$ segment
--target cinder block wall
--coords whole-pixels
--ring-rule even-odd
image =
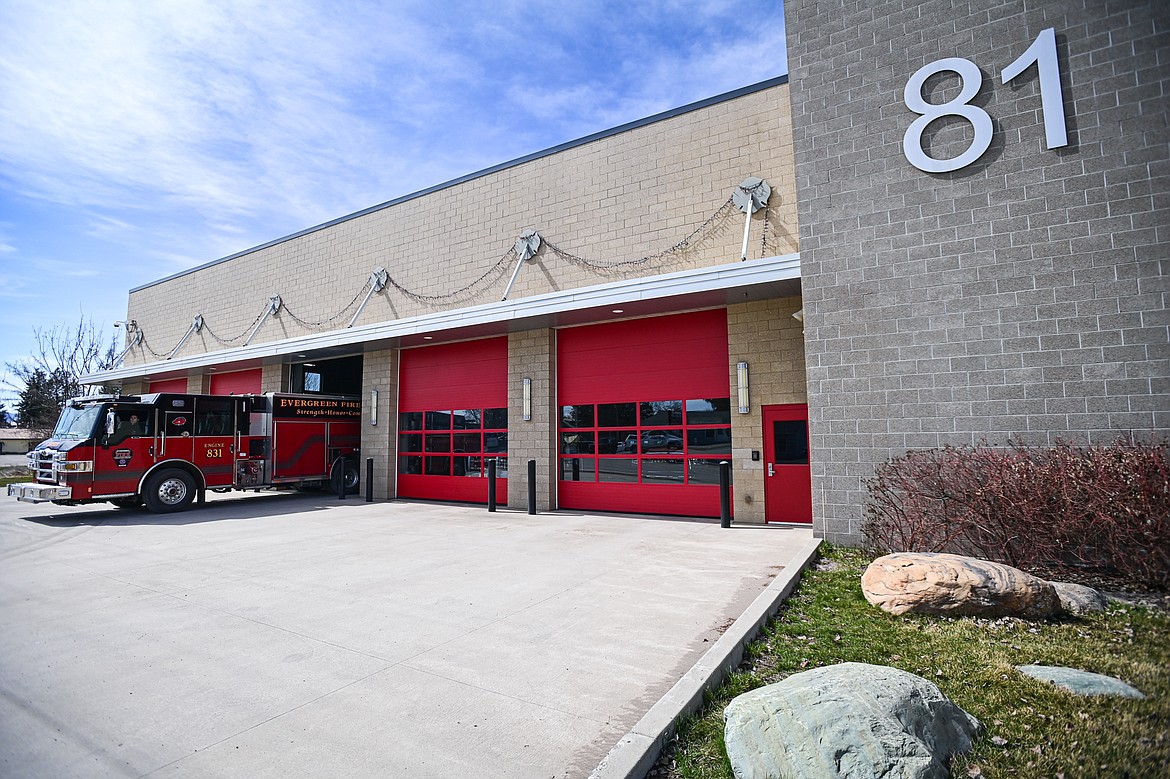
[[[786,7],[799,214],[817,533],[836,541],[859,543],[865,480],[879,462],[910,449],[1013,439],[1045,445],[1059,438],[1105,443],[1124,433],[1164,435],[1170,427],[1170,355],[1165,281],[1170,260],[1170,166],[1168,148],[1170,4],[1159,1],[1017,0],[788,0]],[[915,116],[902,102],[907,79],[926,63],[949,56],[969,59],[982,70],[984,84],[973,102],[994,118],[993,144],[979,161],[953,173],[923,173],[903,156],[903,135]],[[1055,152],[1046,149],[1036,66],[1005,86],[999,76],[1047,26],[1055,28],[1071,146]],[[933,128],[932,156],[953,157],[968,145],[971,125],[951,119]],[[955,98],[957,78],[925,84],[931,103]]]
[[[127,355],[126,365],[150,363],[177,345],[197,314],[204,317],[204,327],[187,341],[178,357],[237,348],[267,307],[269,294],[280,293],[284,308],[266,320],[251,341],[252,345],[345,328],[356,309],[358,296],[375,266],[386,267],[394,283],[417,294],[446,297],[421,302],[390,285],[370,299],[357,323],[367,324],[498,301],[513,267],[508,252],[523,231],[536,228],[545,239],[584,259],[605,264],[657,255],[686,237],[720,209],[744,177],[766,177],[774,191],[768,210],[757,214],[749,250],[751,258],[797,251],[795,190],[793,185],[788,86],[779,84],[455,184],[384,208],[377,208],[131,292],[128,317],[138,320],[148,343]],[[560,258],[545,247],[522,269],[510,299],[611,281],[738,261],[744,217],[735,210],[718,219],[683,252],[641,265],[599,272]],[[451,294],[483,277],[483,281],[462,294]]]
[[[734,521],[753,524],[765,522],[764,508],[763,433],[761,407],[767,405],[807,402],[802,325],[791,315],[801,308],[801,297],[790,297],[728,306],[729,374],[732,413]],[[737,391],[736,365],[740,360],[748,362],[750,414],[739,414],[736,409]],[[751,455],[752,450],[761,451],[761,459],[753,462]]]
[[[395,349],[365,351],[363,358],[363,372],[362,385],[365,390],[361,435],[362,479],[365,480],[365,460],[372,457],[374,461],[374,483],[373,496],[377,501],[395,498],[396,451],[398,358],[400,352]],[[369,392],[372,388],[378,390],[377,415],[377,425],[370,425],[371,413]]]
[[[528,477],[527,466],[528,460],[537,460],[536,494],[537,511],[547,510],[555,505],[556,461],[557,448],[554,442],[556,421],[555,394],[553,384],[556,369],[555,348],[555,330],[541,329],[509,334],[508,405],[508,434],[509,486],[508,505],[513,508],[527,509]],[[525,377],[532,379],[532,419],[527,421],[523,420],[522,395],[522,382]]]
[[[276,364],[267,364],[262,367],[261,382],[261,392],[279,392],[286,391],[288,387],[288,366],[283,364],[278,363]]]

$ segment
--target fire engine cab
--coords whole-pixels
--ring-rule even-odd
[[[28,454],[34,482],[9,485],[8,495],[24,502],[49,502],[68,505],[107,501],[124,508],[144,504],[153,512],[183,511],[208,490],[329,487],[354,492],[358,488],[361,401],[351,397],[273,393],[231,396],[157,393],[137,396],[102,396],[72,399],[66,405],[50,439]]]

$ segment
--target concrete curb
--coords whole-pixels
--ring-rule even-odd
[[[590,774],[590,779],[643,779],[654,765],[667,741],[672,738],[679,721],[699,708],[705,691],[716,688],[730,671],[734,670],[742,660],[745,645],[756,636],[768,618],[775,614],[782,602],[790,595],[821,544],[821,539],[813,539],[798,552],[793,563],[784,569],[701,658],[642,718],[611,750]]]

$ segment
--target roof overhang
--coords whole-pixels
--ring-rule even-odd
[[[80,377],[85,384],[110,384],[129,379],[158,379],[182,376],[206,369],[235,370],[302,359],[326,359],[386,348],[398,348],[497,335],[526,330],[577,325],[720,306],[756,300],[789,297],[800,293],[800,256],[796,253],[698,269],[624,280],[375,323],[345,329],[97,372]]]

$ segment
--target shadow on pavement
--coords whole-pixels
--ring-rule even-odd
[[[127,509],[105,504],[89,506],[61,507],[62,513],[46,516],[25,516],[23,520],[51,527],[109,526],[176,526],[225,521],[237,521],[322,510],[339,506],[356,505],[365,502],[352,496],[343,501],[327,493],[272,493],[211,499],[203,506],[194,506],[186,511],[169,514],[154,514],[142,507]]]

